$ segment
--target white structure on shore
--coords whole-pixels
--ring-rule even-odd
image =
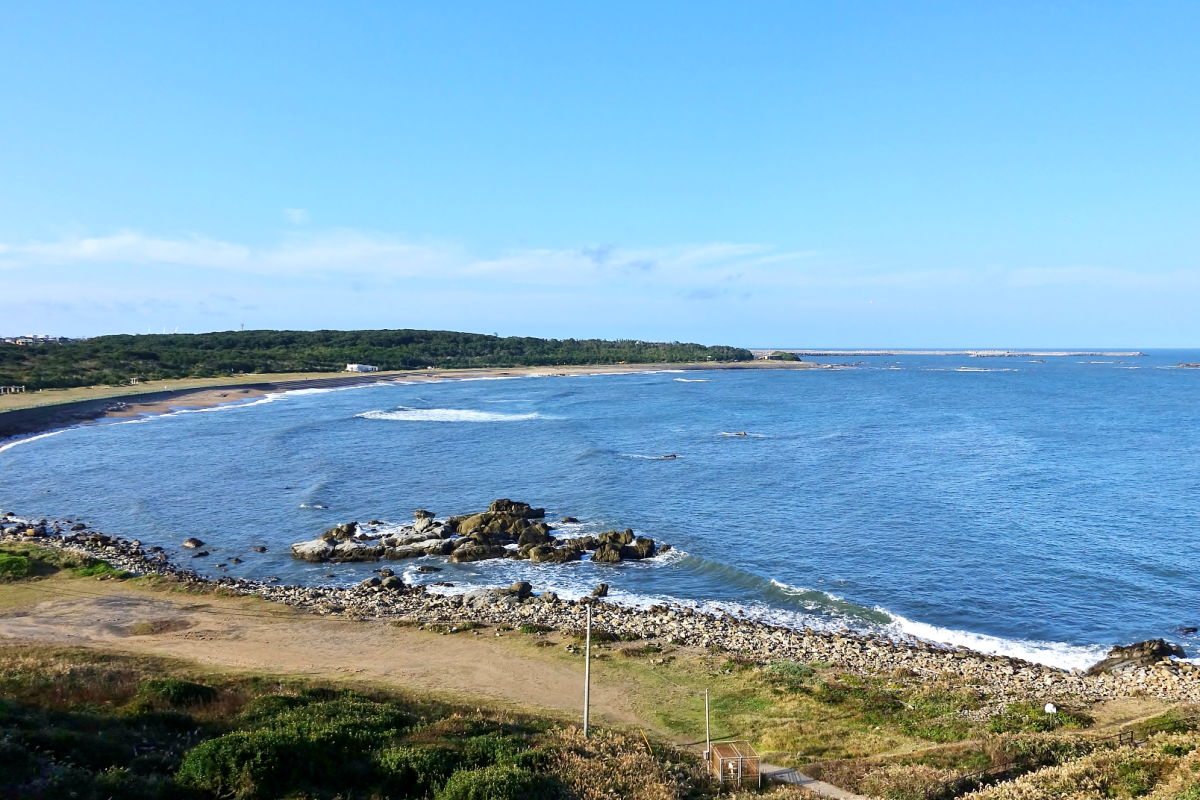
[[[349,363],[346,366],[345,371],[352,372],[374,372],[379,371],[379,367],[365,364]]]

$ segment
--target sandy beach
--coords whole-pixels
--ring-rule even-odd
[[[317,388],[329,388],[389,382],[426,382],[513,377],[553,377],[675,370],[752,369],[791,370],[824,368],[816,363],[756,360],[745,362],[711,362],[556,366],[465,369],[430,369],[365,373],[316,373],[248,375],[230,378],[188,379],[173,381],[156,381],[127,387],[89,387],[66,390],[46,390],[0,397],[0,439],[39,433],[58,428],[102,419],[167,413],[173,410],[203,408],[245,401],[271,393]]]

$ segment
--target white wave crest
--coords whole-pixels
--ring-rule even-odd
[[[61,429],[11,441],[6,443],[0,444],[0,452],[6,451],[19,445],[26,444],[31,442],[60,434],[70,430],[70,427]]]
[[[357,414],[360,418],[380,420],[418,422],[468,422],[477,423],[521,421],[546,418],[538,413],[509,414],[459,409],[418,409],[401,407],[390,411],[375,410]]]
[[[887,628],[892,634],[912,636],[933,643],[943,643],[966,647],[980,653],[1008,656],[1063,669],[1085,669],[1104,658],[1109,648],[1102,645],[1073,645],[1065,643],[1004,638],[983,634],[945,628],[908,619],[895,613],[876,607],[880,611],[887,614],[894,620]]]
[[[672,379],[676,382],[693,383],[706,382],[710,382],[710,379],[699,379],[677,378]]]

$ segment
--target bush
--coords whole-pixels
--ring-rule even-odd
[[[497,765],[480,769],[459,771],[453,774],[442,789],[436,796],[437,800],[549,800],[559,795],[555,780],[509,765]]]
[[[184,707],[209,703],[216,699],[217,690],[208,686],[184,680],[170,678],[148,679],[139,686],[138,698],[173,707]]]
[[[0,581],[8,581],[17,580],[28,577],[33,574],[33,562],[26,556],[0,552]]]
[[[427,797],[440,788],[459,766],[459,756],[455,751],[440,747],[430,747],[418,748],[401,746],[384,749],[376,755],[375,764],[382,777],[382,786],[387,797],[418,798]]]
[[[464,764],[474,767],[481,767],[499,764],[510,764],[525,748],[524,743],[512,737],[495,734],[486,735],[473,737],[467,740],[463,748],[463,758]]]

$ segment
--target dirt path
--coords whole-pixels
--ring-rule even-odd
[[[376,622],[361,622],[311,616],[254,600],[160,595],[89,583],[55,581],[57,597],[0,614],[0,644],[21,642],[85,647],[178,657],[218,668],[383,683],[414,691],[477,698],[492,705],[576,715],[582,705],[582,666],[549,653],[540,653],[515,638],[523,634],[505,633],[498,639],[494,630],[443,635]],[[627,688],[594,668],[592,690],[593,716],[608,724],[650,726],[637,711]]]

